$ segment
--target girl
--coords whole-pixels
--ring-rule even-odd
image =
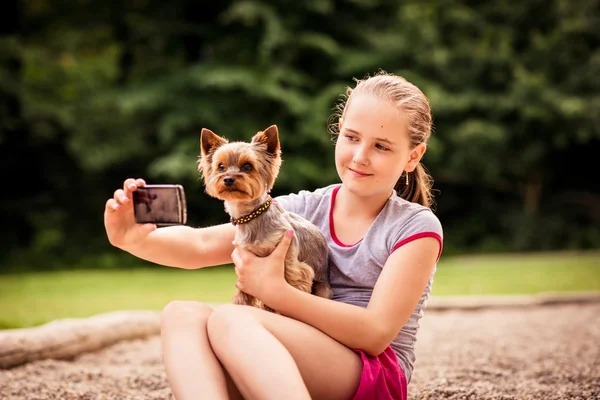
[[[131,204],[132,192],[146,183],[129,178],[106,204],[105,225],[110,243],[138,257],[163,265],[191,269],[234,262],[238,278],[235,287],[260,299],[280,314],[276,314],[245,306],[225,305],[214,310],[197,302],[173,301],[162,312],[162,347],[165,369],[175,397],[179,400],[204,398],[209,399],[405,399],[415,359],[414,350],[419,319],[423,314],[442,247],[442,229],[439,221],[431,211],[431,181],[420,163],[432,128],[429,101],[417,87],[397,75],[381,72],[358,82],[340,105],[331,130],[336,140],[335,163],[341,182],[312,192],[305,191],[275,199],[287,210],[304,216],[320,227],[330,243],[330,282],[334,293],[332,301],[301,292],[286,284],[283,274],[283,259],[294,232],[289,232],[270,256],[261,259],[235,246],[233,225],[227,224],[199,229],[183,226],[158,229],[152,224],[135,224]]]

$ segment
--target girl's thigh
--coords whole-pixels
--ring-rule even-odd
[[[317,329],[300,321],[252,307],[235,305],[225,305],[215,309],[208,323],[212,341],[213,333],[217,337],[231,329],[239,329],[243,330],[247,323],[256,323],[261,325],[283,344],[293,357],[313,399],[344,400],[352,399],[358,387],[362,371],[362,361],[360,355]]]

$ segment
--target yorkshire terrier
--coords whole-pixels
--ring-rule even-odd
[[[285,259],[285,278],[288,283],[299,290],[327,298],[331,298],[331,290],[328,281],[328,250],[326,240],[322,233],[314,224],[294,213],[290,213],[270,197],[270,192],[278,175],[282,161],[278,129],[276,124],[254,135],[250,143],[244,142],[231,142],[208,129],[201,129],[201,153],[198,163],[198,169],[205,183],[206,194],[224,201],[225,209],[230,216],[231,223],[237,226],[235,237],[236,242],[260,257],[268,256],[281,240],[286,230],[294,229],[294,237]],[[275,311],[259,300],[239,290],[233,297],[233,304],[250,305],[273,312]]]

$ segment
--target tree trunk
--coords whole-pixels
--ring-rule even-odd
[[[529,179],[526,183],[524,189],[523,198],[524,196],[524,211],[525,215],[533,215],[537,214],[539,207],[541,198],[542,190],[542,183],[541,174],[537,173],[532,173]]]

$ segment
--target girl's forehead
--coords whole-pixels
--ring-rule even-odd
[[[369,95],[360,95],[351,98],[344,113],[343,124],[343,128],[353,130],[365,135],[377,134],[378,136],[383,134],[397,138],[400,135],[407,133],[407,119],[405,113],[390,101]]]

